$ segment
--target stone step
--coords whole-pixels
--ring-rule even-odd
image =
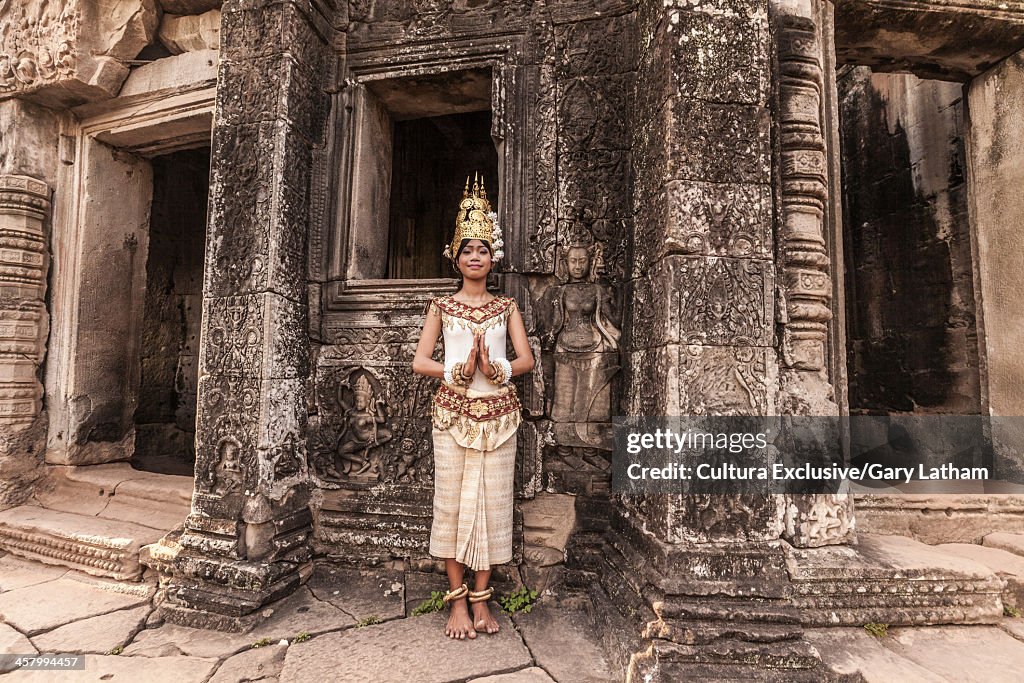
[[[982,543],[983,546],[1002,550],[1024,557],[1024,534],[1020,534],[1001,532],[995,532],[985,536]]]
[[[50,466],[35,495],[35,500],[43,507],[53,510],[128,522],[161,530],[165,532],[180,526],[189,514],[194,483],[192,477],[152,473],[134,470],[127,462],[85,466]]]
[[[787,565],[795,590],[793,602],[800,610],[805,626],[861,626],[872,622],[898,626],[945,624],[995,624],[1003,617],[1003,594],[1006,584],[992,569],[979,562],[954,555],[906,537],[859,534],[859,545],[801,549],[790,548],[787,552]]]
[[[29,505],[24,505],[0,512],[0,548],[18,556],[48,564],[64,566],[98,576],[110,577],[118,580],[135,581],[141,578],[143,568],[139,561],[139,552],[143,545],[157,542],[166,531],[124,521],[60,511]]]
[[[935,548],[979,563],[987,567],[997,574],[1006,583],[1003,594],[1003,601],[1005,605],[1012,607],[1019,607],[1024,606],[1024,557],[1002,549],[975,544],[942,544]]]

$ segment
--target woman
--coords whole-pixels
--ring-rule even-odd
[[[443,379],[432,404],[435,486],[429,553],[444,560],[451,590],[443,598],[452,608],[444,633],[454,639],[475,638],[478,630],[496,634],[500,627],[486,604],[494,590],[488,587],[492,566],[512,560],[512,501],[517,429],[521,419],[520,405],[510,377],[532,371],[534,364],[522,317],[512,297],[492,296],[486,290],[486,276],[503,255],[501,235],[483,187],[475,181],[470,193],[468,178],[458,213],[454,238],[444,253],[462,275],[462,285],[456,294],[431,299],[412,368],[415,373]],[[444,364],[431,359],[436,340],[444,333]],[[506,334],[510,335],[517,358],[510,363],[506,358]],[[463,579],[466,566],[474,570],[474,590],[469,590]]]

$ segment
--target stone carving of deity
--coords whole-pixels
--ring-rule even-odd
[[[392,431],[384,426],[387,419],[383,400],[374,397],[370,383],[365,375],[360,375],[353,390],[354,396],[354,405],[350,405],[341,398],[340,402],[345,410],[343,423],[337,451],[338,468],[343,475],[368,473],[377,477],[380,475],[379,451],[378,447],[392,439]]]
[[[611,418],[610,411],[611,380],[619,369],[618,343],[621,333],[612,320],[611,293],[608,287],[597,282],[596,274],[600,261],[600,245],[573,244],[566,249],[557,267],[562,284],[555,287],[552,299],[552,324],[550,335],[554,337],[555,382],[551,417],[557,423],[609,422]]]

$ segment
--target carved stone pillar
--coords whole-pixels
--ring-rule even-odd
[[[776,242],[780,277],[781,366],[778,410],[781,415],[827,416],[840,414],[833,383],[837,379],[829,376],[829,354],[843,353],[842,349],[829,348],[833,278],[843,276],[832,268],[836,219],[830,194],[838,181],[832,161],[838,151],[832,3],[819,0],[783,0],[772,3],[772,16],[779,52],[779,111],[782,215]],[[813,547],[850,542],[854,534],[853,496],[837,495],[787,495],[784,538],[796,546]],[[838,449],[841,433],[828,434]]]
[[[50,188],[42,181],[23,175],[0,176],[0,430],[14,432],[29,426],[40,412],[43,389],[39,380],[38,369],[43,360],[48,323],[45,299],[48,258],[46,228],[50,207]]]
[[[328,24],[318,7],[307,2],[225,2],[212,154],[211,198],[206,258],[196,437],[196,487],[165,612],[173,620],[239,630],[249,625],[244,616],[297,587],[302,569],[310,559],[311,516],[308,506],[310,488],[306,456],[307,386],[310,380],[310,348],[305,287],[312,145],[321,139],[326,99],[319,80],[329,71]]]
[[[777,249],[773,189],[777,184],[771,117],[777,76],[772,70],[769,0],[714,0],[701,4],[647,0],[638,6],[642,48],[634,120],[634,224],[631,289],[628,300],[626,413],[632,415],[774,415],[779,407],[781,355],[776,326],[776,292],[787,285]],[[601,582],[612,618],[643,623],[635,641],[620,638],[619,661],[633,680],[670,681],[704,678],[808,680],[820,675],[817,653],[802,637],[784,556],[785,498],[753,492],[744,494],[629,496],[616,512],[602,559]]]

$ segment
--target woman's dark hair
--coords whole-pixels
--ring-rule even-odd
[[[489,241],[477,238],[473,238],[471,239],[463,239],[460,244],[458,250],[456,254],[456,259],[461,254],[463,250],[472,239],[479,239],[487,248],[489,252],[493,255],[493,250],[491,246]]]

